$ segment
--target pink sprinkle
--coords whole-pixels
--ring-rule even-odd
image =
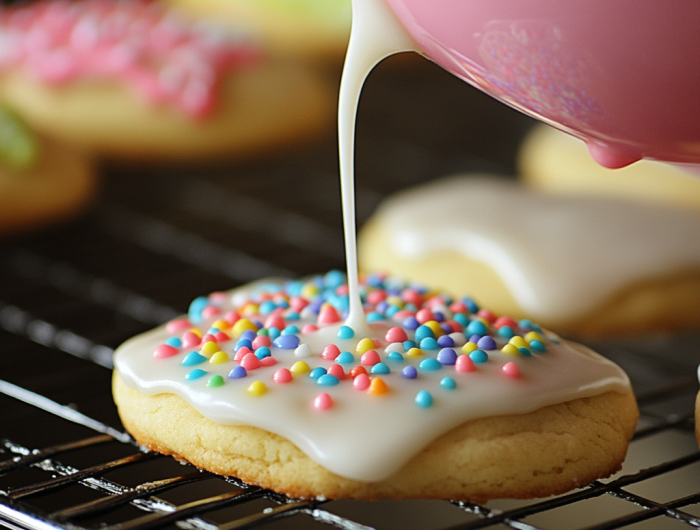
[[[305,307],[309,305],[309,301],[301,297],[297,296],[291,298],[289,303],[290,305],[290,309],[296,313],[300,313]]]
[[[468,309],[466,305],[462,302],[453,302],[449,307],[450,311],[453,313],[467,313]]]
[[[236,311],[231,310],[233,311],[229,311],[223,315],[223,319],[233,325],[234,324],[241,318],[240,314]]]
[[[203,343],[210,342],[214,342],[218,343],[218,340],[216,336],[212,334],[207,333],[202,337],[201,342]]]
[[[516,321],[511,318],[506,316],[501,316],[494,322],[493,326],[498,329],[506,325],[510,327],[515,330],[519,329]]]
[[[202,311],[202,318],[204,319],[208,319],[217,316],[221,314],[221,309],[218,308],[213,306],[206,306]]]
[[[171,321],[166,324],[166,331],[171,335],[175,335],[191,328],[192,324],[188,320],[183,318],[184,319],[178,319]]]
[[[455,364],[455,370],[459,372],[471,372],[476,370],[475,366],[469,355],[463,354],[457,357]]]
[[[460,332],[464,329],[462,325],[461,325],[457,322],[453,320],[449,320],[444,322],[446,324],[450,326],[452,330],[452,332]]]
[[[502,371],[505,376],[512,378],[521,378],[521,373],[517,365],[513,362],[509,362],[502,366]]]
[[[183,334],[182,339],[183,346],[188,347],[195,347],[201,345],[201,338],[196,334],[190,331],[188,331]]]
[[[215,335],[217,342],[225,342],[231,339],[230,338],[225,332],[220,331],[215,334]]]
[[[284,384],[292,381],[293,377],[290,371],[286,368],[280,368],[274,373],[273,378],[274,382],[280,384]]]
[[[273,313],[265,320],[264,327],[268,329],[274,327],[280,330],[282,330],[286,327],[286,323],[282,317],[279,313]]]
[[[328,360],[335,360],[340,353],[339,347],[334,344],[328,344],[323,350],[321,355],[323,359]]]
[[[376,290],[371,292],[367,295],[367,302],[375,306],[379,303],[387,298],[387,295],[385,291],[381,289]]]
[[[318,317],[317,323],[319,326],[324,325],[335,323],[340,321],[340,317],[338,313],[334,307],[328,303],[325,303],[321,308]]]
[[[373,366],[380,362],[380,356],[376,351],[372,349],[364,353],[361,357],[361,365],[368,365]]]
[[[417,290],[411,289],[405,289],[401,294],[401,298],[408,303],[412,303],[419,307],[423,304],[423,297]]]
[[[311,333],[317,331],[319,329],[316,325],[312,324],[306,324],[301,328],[302,333]]]
[[[177,354],[179,350],[172,346],[165,344],[161,344],[157,346],[154,352],[154,358],[159,359],[163,359],[171,357]]]
[[[248,353],[244,355],[240,363],[240,365],[248,371],[256,369],[260,367],[260,362],[256,356],[252,353]]]
[[[347,285],[344,284],[336,288],[336,291],[335,291],[337,295],[342,296],[346,295],[349,293],[349,289]]]
[[[480,309],[477,313],[478,316],[485,319],[490,324],[494,324],[495,321],[496,323],[497,318],[495,314],[491,311],[487,309]]]
[[[399,342],[403,343],[404,341],[408,340],[408,336],[403,328],[397,326],[389,329],[385,336],[385,340],[389,343],[395,343]]]
[[[345,372],[341,365],[337,364],[332,364],[328,369],[327,373],[336,377],[340,380],[345,380],[346,376]]]
[[[277,364],[277,362],[278,362],[276,358],[272,356],[268,356],[259,360],[260,366],[265,367],[273,366]]]
[[[256,349],[262,346],[270,347],[272,343],[271,338],[270,340],[269,336],[263,335],[257,335],[252,342],[253,349]]]
[[[319,410],[325,410],[331,408],[333,405],[333,399],[325,392],[318,395],[314,400],[314,407]]]
[[[361,373],[356,376],[353,380],[353,385],[356,390],[366,390],[371,384],[369,376],[365,373]]]
[[[392,317],[395,321],[400,321],[405,320],[405,319],[415,315],[415,312],[405,309],[404,309],[395,313]]]
[[[423,308],[416,313],[416,318],[420,324],[424,324],[426,322],[430,321],[435,320],[435,316],[433,312],[429,309]]]
[[[254,353],[246,346],[241,346],[236,352],[234,357],[234,361],[239,362],[241,362],[246,355]]]
[[[437,306],[444,306],[445,304],[445,300],[440,296],[432,296],[424,305],[427,307],[432,310],[433,309]]]
[[[228,297],[228,295],[224,292],[214,292],[209,295],[209,300],[217,305],[219,305],[223,304],[227,301]]]

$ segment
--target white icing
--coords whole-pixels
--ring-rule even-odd
[[[420,357],[408,357],[398,362],[387,360],[384,348],[376,348],[383,362],[391,368],[391,373],[381,376],[390,389],[388,394],[377,395],[355,389],[349,378],[332,387],[320,386],[306,374],[296,375],[293,382],[285,384],[273,383],[273,374],[280,367],[289,367],[298,360],[293,350],[271,349],[278,365],[253,370],[243,379],[229,379],[227,375],[236,364],[233,360],[222,364],[204,363],[194,367],[183,367],[181,363],[189,348],[168,359],[154,359],[153,350],[170,336],[162,327],[125,342],[115,353],[115,366],[126,383],[146,394],[173,393],[184,398],[203,415],[218,423],[252,425],[278,434],[290,440],[312,459],[336,474],[361,481],[377,481],[390,477],[412,457],[442,434],[470,419],[508,414],[528,413],[545,406],[581,397],[593,396],[609,390],[629,391],[629,380],[619,367],[579,345],[547,341],[548,352],[527,357],[507,355],[497,350],[488,352],[490,359],[473,372],[461,373],[449,365],[432,372],[420,370],[416,380],[402,378],[401,369],[410,364],[416,366],[432,352]],[[353,351],[361,336],[345,341],[334,339],[340,323],[322,328],[318,333],[300,334],[303,342],[309,344],[314,356],[304,360],[313,368],[319,366],[327,368],[334,363],[320,358],[323,347],[330,342],[337,343],[342,351]],[[313,401],[320,392],[327,392],[335,402],[333,408],[322,411],[314,408]],[[418,408],[414,400],[420,389],[432,393],[434,404],[431,408]],[[505,362],[516,362],[523,378],[513,380],[500,372]],[[245,391],[253,381],[263,381],[269,389],[265,395],[255,398]],[[212,390],[205,385],[212,374],[221,374],[227,383]],[[207,376],[187,382],[184,376],[194,368],[207,370]],[[439,382],[448,375],[458,383],[455,390],[442,389]],[[375,337],[383,337],[387,326],[373,326]],[[220,345],[231,356],[235,341]],[[201,329],[209,329],[210,319]]]
[[[611,295],[633,282],[699,269],[700,265],[700,217],[693,212],[614,199],[554,196],[539,193],[494,176],[479,177],[458,177],[438,181],[397,194],[380,206],[377,215],[388,236],[392,250],[402,258],[414,259],[444,250],[456,250],[468,258],[480,261],[491,266],[510,290],[520,307],[534,320],[569,319],[593,311]]]

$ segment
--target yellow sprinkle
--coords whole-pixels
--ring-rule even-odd
[[[516,356],[520,355],[520,353],[517,348],[514,344],[508,343],[500,350],[504,353],[510,355],[516,355]]]
[[[434,320],[426,322],[423,324],[433,331],[435,338],[437,338],[444,335],[444,331],[443,330],[438,322]]]
[[[489,321],[484,318],[480,317],[476,317],[478,318],[474,318],[471,320],[476,320],[484,324],[487,328],[491,326],[490,325]]]
[[[297,361],[291,366],[290,371],[293,373],[298,374],[302,374],[310,372],[311,370],[309,366],[306,362],[302,361]]]
[[[198,336],[200,338],[202,338],[202,333],[199,329],[195,328],[191,328],[189,331],[194,334]]]
[[[526,341],[530,342],[534,340],[538,340],[539,341],[544,342],[544,340],[540,334],[538,332],[534,331],[530,331],[524,337]]]
[[[209,358],[210,357],[221,349],[217,343],[212,341],[208,341],[201,347],[200,353],[204,356]]]
[[[379,395],[387,393],[389,389],[385,382],[379,377],[372,378],[369,388],[369,392],[372,394]]]
[[[225,352],[221,351],[217,351],[217,352],[213,354],[209,360],[210,363],[215,364],[219,364],[224,363],[229,361],[229,357]]]
[[[247,388],[247,392],[253,396],[257,396],[256,397],[264,395],[267,391],[267,387],[263,382],[259,381],[255,381]]]
[[[259,309],[259,305],[249,302],[242,308],[241,313],[242,315],[247,316],[257,315]]]
[[[362,338],[358,343],[356,347],[356,353],[363,354],[370,350],[375,348],[374,341],[370,338]]]
[[[416,347],[414,347],[409,349],[406,353],[407,356],[412,357],[416,357],[421,356],[423,355],[423,351]]]
[[[305,298],[311,298],[316,296],[320,293],[320,289],[315,285],[311,283],[308,283],[303,286],[301,293],[301,296]]]
[[[401,309],[403,308],[405,304],[401,298],[397,296],[388,296],[386,300],[387,303],[398,307]]]
[[[530,345],[521,336],[517,336],[517,335],[512,337],[509,341],[510,344],[512,344],[518,348],[523,347],[527,348]]]
[[[477,349],[478,349],[478,347],[476,343],[470,341],[466,343],[465,343],[462,348],[462,353],[468,354]]]
[[[225,320],[221,319],[217,319],[219,320],[214,321],[211,327],[219,329],[221,331],[225,331],[231,327],[231,324]]]
[[[241,318],[234,324],[232,328],[232,332],[234,336],[240,336],[244,331],[248,330],[257,331],[257,326],[247,318]]]

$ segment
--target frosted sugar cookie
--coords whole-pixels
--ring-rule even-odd
[[[0,9],[0,98],[11,104],[33,128],[99,154],[114,157],[186,159],[246,156],[272,146],[304,140],[332,123],[335,99],[330,85],[307,67],[266,58],[257,41],[246,35],[209,24],[190,21],[157,3],[141,0],[79,0],[75,2],[45,0]]]
[[[518,165],[522,180],[531,187],[544,191],[559,194],[604,196],[626,198],[646,202],[668,204],[693,209],[700,209],[700,175],[690,169],[651,160],[643,160],[621,169],[612,170],[602,167],[593,160],[584,142],[548,126],[539,125],[527,136],[520,149]]]
[[[115,352],[114,395],[124,425],[140,444],[220,474],[232,474],[252,483],[294,496],[338,498],[441,498],[479,501],[504,497],[528,498],[564,492],[619,470],[636,423],[637,407],[626,376],[620,368],[582,346],[564,341],[530,321],[517,321],[479,309],[470,298],[455,298],[379,276],[368,276],[360,287],[370,329],[369,336],[360,336],[342,320],[348,302],[343,273],[333,272],[304,281],[261,281],[233,291],[195,299],[187,316],[126,342]]]
[[[48,139],[35,137],[14,114],[6,108],[0,107],[0,234],[30,229],[71,218],[84,210],[94,196],[96,189],[95,170],[87,155]]]
[[[496,176],[471,176],[451,177],[399,193],[385,201],[363,229],[359,239],[360,265],[366,270],[382,270],[454,292],[467,292],[495,311],[523,319],[526,315],[557,331],[582,335],[645,333],[700,327],[700,218],[696,213],[675,208],[622,200],[542,194]]]
[[[206,18],[215,18],[236,27],[242,25],[248,26],[259,32],[274,54],[316,59],[342,59],[348,43],[351,21],[351,0],[168,0],[173,4],[192,14]]]

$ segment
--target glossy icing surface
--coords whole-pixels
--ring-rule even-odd
[[[453,301],[416,287],[399,289],[396,279],[377,280],[361,287],[367,310],[383,309],[386,314],[371,324],[374,347],[362,354],[356,349],[363,338],[337,339],[342,319],[324,324],[323,298],[342,307],[347,305],[346,287],[325,284],[322,276],[304,282],[287,284],[286,291],[272,285],[257,284],[229,294],[216,293],[201,301],[189,322],[170,324],[170,334],[164,326],[126,342],[115,353],[115,366],[127,384],[147,394],[166,392],[180,395],[205,416],[219,423],[252,425],[284,436],[324,467],[341,476],[364,481],[377,481],[387,478],[440,435],[468,420],[497,415],[526,413],[551,404],[612,390],[629,391],[628,379],[619,367],[578,345],[559,343],[558,337],[541,331],[543,353],[530,341],[527,352],[504,353],[501,348],[520,339],[509,339],[512,330],[500,331],[504,322],[486,323],[479,338],[490,337],[476,356],[462,353],[466,339],[480,340],[438,326],[434,336],[454,344],[448,348],[420,340],[420,353],[410,352],[411,345],[386,340],[386,329],[403,329],[409,340],[426,333],[425,325],[414,330],[401,326],[411,314],[424,318],[409,305],[390,298],[422,299],[431,316],[453,326],[457,320],[473,327],[451,327],[470,333],[487,322],[466,308],[477,309],[468,301]],[[239,323],[241,313],[260,324],[272,315],[287,318],[286,325],[296,324],[299,346],[287,349],[271,344],[270,366],[253,367],[255,360],[234,360],[241,323],[225,332],[233,339],[219,341],[216,348],[227,354],[225,362],[213,363],[214,355],[203,345],[164,348],[169,337],[182,337],[195,326],[204,334],[222,316]],[[297,293],[315,286],[310,302],[297,319],[292,309],[283,309],[285,298],[298,305]],[[322,385],[316,368],[337,374],[340,365],[342,374],[333,385]],[[511,324],[517,336],[524,337],[538,326],[525,321]],[[265,299],[281,303],[266,316],[257,315]],[[279,369],[288,368],[293,376],[289,382],[275,383]],[[232,370],[241,365],[250,366],[245,377],[234,378]],[[308,365],[307,371],[295,373],[294,365],[301,360]],[[323,351],[329,343],[339,346],[334,357]],[[324,393],[330,398],[330,408],[316,401]],[[350,352],[355,359],[344,362],[337,352]],[[368,375],[350,374],[358,365],[366,368]],[[203,352],[198,364],[191,364],[192,352]],[[318,325],[318,330],[299,331],[306,324]],[[205,372],[192,380],[188,374],[197,370]],[[415,367],[414,378],[408,377],[406,367]],[[204,306],[204,314],[216,314],[198,323]],[[432,404],[426,407],[424,392],[430,395]],[[154,352],[169,350],[165,358]],[[228,312],[238,306],[237,317]],[[404,310],[388,309],[393,303]],[[485,353],[488,360],[477,358]]]
[[[448,178],[398,194],[384,203],[377,214],[396,254],[411,259],[442,250],[457,250],[466,257],[489,264],[507,285],[522,309],[535,319],[572,318],[593,310],[622,288],[635,282],[700,268],[700,219],[694,212],[615,199],[552,196],[536,192],[495,176]]]

